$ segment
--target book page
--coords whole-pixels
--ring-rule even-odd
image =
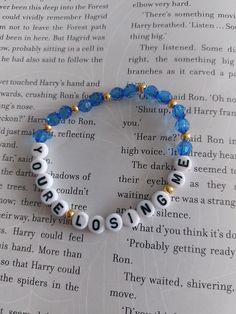
[[[236,79],[235,56],[236,4],[231,0],[222,2],[204,1],[97,1],[55,0],[21,1],[3,0],[0,5],[0,122],[0,170],[1,174],[0,191],[0,314],[26,313],[33,314],[79,313],[84,314],[109,313],[118,314],[213,314],[217,313],[234,314],[235,296],[236,183],[235,88]],[[192,169],[187,173],[185,186],[174,190],[169,208],[157,209],[152,218],[143,218],[136,228],[123,227],[119,232],[104,231],[100,236],[86,230],[77,231],[67,219],[53,216],[49,206],[41,204],[40,191],[35,184],[36,175],[30,172],[32,137],[33,132],[41,128],[47,115],[65,105],[71,105],[97,91],[109,91],[114,87],[122,87],[131,82],[154,85],[160,90],[168,90],[187,110],[193,148],[191,155]],[[121,214],[127,209],[136,207],[141,200],[150,199],[155,192],[163,189],[176,158],[176,147],[180,140],[174,120],[166,106],[139,97],[107,102],[87,112],[80,112],[53,128],[53,138],[47,142],[49,153],[46,159],[59,197],[69,203],[70,208],[86,212],[89,216],[100,215],[105,218],[113,212]]]

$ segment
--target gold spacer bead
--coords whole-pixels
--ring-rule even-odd
[[[191,138],[191,134],[189,133],[184,133],[182,134],[181,135],[181,139],[184,140],[188,140],[188,142]]]
[[[111,97],[112,96],[108,93],[110,92],[105,92],[103,93],[104,101],[108,102],[106,101],[110,101]]]
[[[46,122],[44,125],[43,123],[43,127],[46,131],[51,132],[52,132],[52,126],[47,124]]]
[[[138,91],[141,93],[143,93],[146,87],[146,84],[144,83],[139,83],[138,86]]]
[[[171,99],[168,104],[168,106],[171,110],[177,103],[177,100],[175,99]]]
[[[76,104],[72,104],[72,106],[71,107],[73,112],[78,112],[79,110],[78,106]]]
[[[73,217],[75,213],[75,210],[73,209],[69,209],[66,213],[65,215],[66,219],[71,220]]]
[[[174,192],[174,188],[170,185],[168,184],[166,185],[165,185],[163,189],[165,193],[166,192],[170,194],[172,194]]]

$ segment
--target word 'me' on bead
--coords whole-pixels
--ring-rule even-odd
[[[90,231],[97,234],[102,234],[100,233],[104,232],[105,228],[105,222],[103,217],[98,215],[92,217],[90,217],[88,223],[88,227],[89,231]]]
[[[138,214],[136,210],[132,209],[129,209],[127,210],[123,213],[122,218],[124,225],[130,227],[134,227],[138,225],[140,221],[140,216]]]
[[[158,191],[152,195],[152,202],[156,208],[162,209],[166,208],[170,205],[171,199],[168,193],[162,191]]]
[[[46,173],[42,174],[40,174],[40,175],[36,177],[36,184],[39,189],[49,189],[53,184],[53,180],[52,176]]]
[[[118,231],[122,228],[123,224],[123,223],[122,219],[120,215],[116,213],[113,213],[107,216],[105,222],[107,230],[108,229],[112,231]]]
[[[142,200],[142,201],[138,203],[137,207],[137,211],[140,216],[145,217],[149,217],[153,216],[155,212],[155,208],[152,202],[148,200]]]
[[[189,170],[191,169],[192,165],[191,159],[187,156],[181,156],[177,158],[176,159],[174,163],[174,166],[176,170],[184,171]]]
[[[51,204],[51,212],[57,217],[63,217],[68,210],[69,208],[69,206],[67,202],[63,200],[59,200]]]
[[[78,212],[75,213],[72,219],[72,225],[77,229],[81,230],[87,227],[89,219],[89,217],[87,213],[78,211]]]
[[[52,188],[50,189],[43,190],[43,192],[41,194],[41,200],[44,204],[49,205],[50,205],[58,199],[58,194],[56,190]]]
[[[48,150],[49,152],[48,146],[44,143],[36,143],[32,146],[31,151],[31,153],[33,157],[38,158],[45,158],[48,154]]]
[[[179,171],[172,171],[168,176],[167,180],[169,184],[170,184],[175,187],[180,187],[184,185],[185,181],[185,177],[183,173]]]
[[[44,159],[38,158],[34,159],[33,160],[31,163],[31,171],[35,174],[41,174],[46,172],[48,167],[48,166],[47,162]]]

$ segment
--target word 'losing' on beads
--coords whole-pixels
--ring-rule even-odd
[[[117,231],[121,230],[123,226],[132,227],[137,226],[143,217],[152,217],[157,209],[163,209],[168,207],[171,202],[171,195],[175,188],[182,187],[185,182],[185,171],[191,169],[191,160],[188,155],[192,152],[192,147],[189,130],[190,126],[189,122],[186,118],[186,108],[177,102],[168,91],[160,91],[153,85],[138,84],[130,83],[125,88],[115,87],[110,92],[96,92],[88,96],[88,98],[80,100],[77,104],[72,104],[72,106],[64,105],[56,112],[51,113],[46,117],[44,127],[34,132],[33,137],[36,143],[34,143],[31,150],[33,157],[31,164],[31,171],[37,175],[36,180],[37,187],[42,190],[41,195],[41,200],[45,205],[50,205],[52,213],[57,217],[65,217],[71,221],[75,229],[82,230],[86,228],[92,232],[99,234],[106,229],[113,231]],[[178,156],[175,161],[174,166],[175,171],[171,171],[167,178],[167,184],[160,190],[154,193],[150,200],[143,200],[138,203],[135,209],[126,209],[122,215],[115,213],[111,213],[104,219],[101,215],[90,216],[84,211],[75,210],[70,208],[68,202],[60,198],[57,192],[53,187],[53,179],[51,175],[47,173],[48,168],[48,164],[45,159],[48,154],[48,146],[44,143],[53,137],[53,127],[58,125],[63,121],[71,117],[72,113],[87,112],[93,108],[111,100],[117,101],[127,97],[128,98],[134,97],[136,94],[145,98],[167,106],[171,111],[172,116],[176,119],[175,128],[180,134],[181,139],[176,148]]]

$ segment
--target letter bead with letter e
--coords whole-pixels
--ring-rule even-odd
[[[176,170],[183,171],[190,170],[192,166],[192,164],[191,159],[187,156],[180,156],[175,160],[174,165]]]

